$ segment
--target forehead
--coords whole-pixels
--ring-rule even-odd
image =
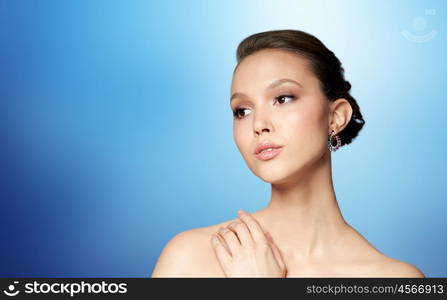
[[[299,82],[304,86],[312,81],[315,81],[316,77],[311,70],[309,62],[304,58],[293,53],[275,49],[264,49],[248,56],[240,63],[233,75],[231,87],[231,91],[242,91],[252,88],[256,89],[265,87],[271,82],[276,79],[285,77],[293,79]]]

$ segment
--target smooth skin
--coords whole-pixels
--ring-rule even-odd
[[[239,212],[236,218],[216,225],[188,230],[178,234],[169,241],[162,251],[151,276],[156,277],[426,277],[415,265],[385,256],[344,220],[339,208],[332,182],[331,153],[327,148],[327,136],[333,129],[337,134],[347,126],[352,114],[352,108],[346,99],[341,98],[331,103],[324,95],[318,79],[312,71],[306,59],[285,51],[274,49],[264,49],[245,58],[234,72],[231,88],[231,109],[239,111],[233,122],[233,133],[236,144],[248,167],[257,176],[271,185],[271,199],[266,207],[253,213]],[[277,157],[266,161],[259,160],[252,154],[256,145],[265,141],[269,141],[284,147]],[[280,79],[288,79],[274,86],[270,85]]]

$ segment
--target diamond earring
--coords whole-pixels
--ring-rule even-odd
[[[333,129],[328,137],[328,149],[332,152],[333,152],[340,148],[341,144],[341,140],[339,136],[337,134],[336,135],[334,130]],[[332,142],[334,135],[336,139],[336,145],[334,146],[333,147]]]

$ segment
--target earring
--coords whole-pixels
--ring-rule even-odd
[[[336,135],[334,130],[333,129],[328,137],[328,149],[332,152],[333,152],[340,148],[341,144],[341,140],[339,136],[337,134]],[[335,135],[336,141],[336,146],[333,146],[332,144],[332,140]]]

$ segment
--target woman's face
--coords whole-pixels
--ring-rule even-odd
[[[321,90],[319,81],[310,69],[307,60],[292,53],[274,49],[264,49],[248,56],[240,63],[233,76],[231,88],[231,109],[237,113],[233,122],[233,133],[236,144],[250,170],[264,181],[272,183],[284,183],[289,182],[306,173],[309,167],[329,152],[327,148],[327,139],[329,131],[329,117],[330,103],[326,98]],[[282,146],[280,153],[272,159],[262,161],[255,156],[254,150],[257,145],[265,142],[269,142]],[[297,82],[286,81],[270,86],[282,78]]]

